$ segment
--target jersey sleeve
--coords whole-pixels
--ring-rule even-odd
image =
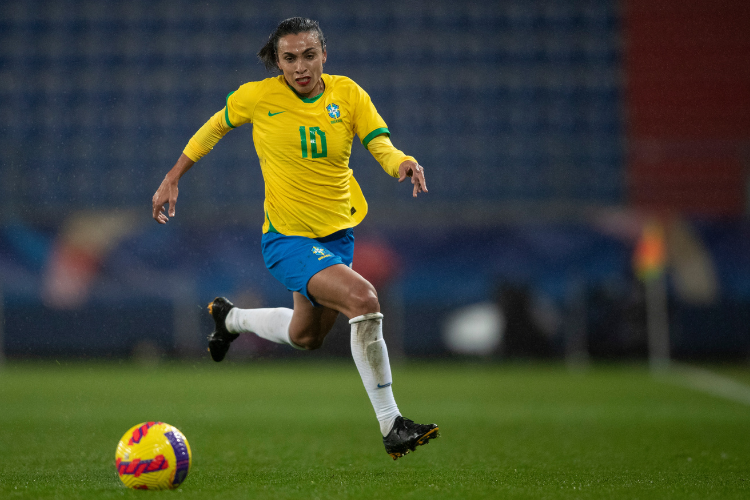
[[[232,129],[247,123],[252,123],[252,120],[255,107],[263,94],[263,82],[249,82],[239,87],[239,89],[229,94],[226,99],[225,115],[224,118],[226,125]]]
[[[243,85],[236,91],[229,94],[226,99],[226,106],[210,118],[194,135],[184,149],[183,153],[193,161],[197,161],[208,153],[228,131],[246,123],[251,123],[255,106],[262,96],[262,90],[263,82],[250,82]]]
[[[183,153],[195,162],[210,152],[218,142],[231,128],[223,122],[226,108],[215,114],[195,133],[186,146]]]
[[[373,156],[390,176],[399,178],[399,167],[404,161],[409,160],[416,162],[415,158],[404,154],[403,152],[394,147],[389,137],[385,135],[379,135],[370,140],[368,149]]]
[[[385,122],[376,109],[366,91],[353,82],[353,87],[352,104],[354,105],[353,122],[354,133],[359,137],[364,147],[367,148],[372,139],[382,134],[391,135]]]

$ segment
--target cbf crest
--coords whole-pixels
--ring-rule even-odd
[[[318,260],[322,260],[324,258],[328,257],[332,257],[332,254],[328,253],[326,249],[315,246],[313,246],[312,249],[312,253],[318,256]]]
[[[327,110],[329,115],[332,119],[336,119],[340,118],[341,114],[338,105],[332,103],[327,106],[326,109]]]

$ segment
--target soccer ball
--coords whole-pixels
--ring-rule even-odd
[[[186,478],[190,468],[192,455],[187,439],[177,428],[162,422],[145,422],[137,425],[128,430],[119,442],[116,451],[116,465],[119,477],[127,487],[135,489],[173,489],[179,486]]]

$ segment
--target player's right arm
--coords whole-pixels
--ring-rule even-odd
[[[234,127],[228,126],[225,120],[226,107],[212,116],[192,137],[177,162],[167,174],[152,199],[152,216],[158,223],[165,224],[169,217],[175,216],[175,206],[178,193],[178,183],[180,178],[201,158],[211,151],[221,138]],[[164,206],[169,203],[168,216],[164,212]]]
[[[152,215],[155,220],[161,224],[166,224],[169,217],[175,216],[175,206],[178,194],[178,181],[196,162],[183,153],[179,158],[177,162],[167,174],[154,195],[152,199]],[[164,212],[164,205],[168,203],[168,216]]]
[[[167,174],[152,199],[152,216],[157,222],[164,224],[175,215],[175,206],[178,194],[178,181],[197,161],[208,153],[228,131],[241,125],[252,121],[252,111],[257,100],[254,96],[259,82],[251,82],[240,87],[237,92],[232,92],[227,96],[226,105],[222,110],[214,114],[192,137],[177,162]],[[169,204],[167,214],[163,213],[165,204]]]

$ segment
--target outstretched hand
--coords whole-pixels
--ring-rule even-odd
[[[183,153],[175,164],[165,177],[152,199],[152,217],[161,224],[166,224],[170,217],[175,217],[175,206],[178,195],[178,182],[182,175],[190,169],[194,165],[195,161],[191,159]],[[168,211],[166,215],[164,212],[164,207],[168,202]]]
[[[424,174],[424,168],[416,162],[411,160],[406,160],[399,165],[399,182],[403,182],[407,177],[411,177],[411,181],[414,186],[413,191],[413,197],[417,197],[418,193],[422,192],[426,193],[428,192]]]
[[[164,179],[154,195],[152,199],[152,215],[155,220],[161,224],[166,224],[169,217],[175,217],[175,206],[178,194],[178,179],[171,179],[168,174]],[[168,202],[168,216],[164,212],[164,207]]]

